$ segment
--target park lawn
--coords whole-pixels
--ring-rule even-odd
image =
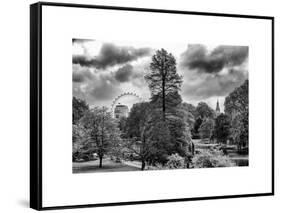
[[[99,168],[99,160],[90,161],[84,162],[73,162],[72,165],[72,169],[73,173],[85,173],[104,172],[109,172],[128,171],[138,171],[141,169],[134,166],[127,165],[121,162],[122,163],[117,163],[113,161],[108,158],[104,158],[103,160],[103,164],[102,168]]]

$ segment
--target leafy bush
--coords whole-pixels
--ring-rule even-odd
[[[185,166],[185,162],[184,158],[179,155],[176,153],[177,154],[173,154],[168,157],[168,161],[166,165],[168,169],[175,169],[184,168]]]
[[[177,169],[181,169],[186,168],[185,166],[185,162],[184,158],[180,156],[180,155],[176,153],[177,154],[173,154],[167,157],[167,163],[163,164],[158,162],[152,165],[148,165],[146,169],[149,170],[160,170]]]
[[[228,167],[235,166],[235,164],[231,159],[224,155],[223,154],[221,151],[216,150],[213,150],[209,151],[204,151],[199,154],[195,155],[193,159],[192,158],[192,163],[194,168],[204,168],[223,167]]]
[[[72,152],[75,153],[79,151],[83,148],[84,144],[83,143],[83,137],[85,137],[86,132],[84,128],[81,125],[77,124],[73,124],[72,127],[72,143],[73,147]]]

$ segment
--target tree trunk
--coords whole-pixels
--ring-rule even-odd
[[[99,168],[102,168],[102,161],[103,157],[101,156],[99,156]]]
[[[145,157],[144,151],[145,153],[146,140],[144,132],[145,130],[145,125],[141,132],[142,145],[141,148],[141,160],[142,158],[141,162],[142,160],[141,170],[144,170],[145,168],[145,159],[144,155]]]
[[[142,160],[141,170],[144,170],[145,168],[145,160]]]
[[[163,120],[164,122],[166,118],[165,111],[166,113],[165,98],[165,79],[163,76],[162,83],[162,104],[163,116]]]

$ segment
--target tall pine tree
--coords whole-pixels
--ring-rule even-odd
[[[150,65],[150,73],[145,76],[146,81],[148,82],[151,93],[151,97],[152,103],[156,103],[160,105],[162,109],[163,121],[165,121],[166,117],[167,109],[174,107],[181,103],[181,98],[178,92],[180,89],[182,82],[182,77],[177,73],[176,66],[176,61],[173,55],[162,48],[161,50],[156,50],[156,54],[152,56],[152,61]]]

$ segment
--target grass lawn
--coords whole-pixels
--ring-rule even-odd
[[[83,162],[73,162],[72,165],[73,170],[72,168],[73,173],[88,173],[101,172],[105,172],[132,171],[139,171],[140,169],[133,166],[128,165],[121,163],[117,163],[113,161],[108,158],[104,158],[102,168],[99,168],[99,160]]]

